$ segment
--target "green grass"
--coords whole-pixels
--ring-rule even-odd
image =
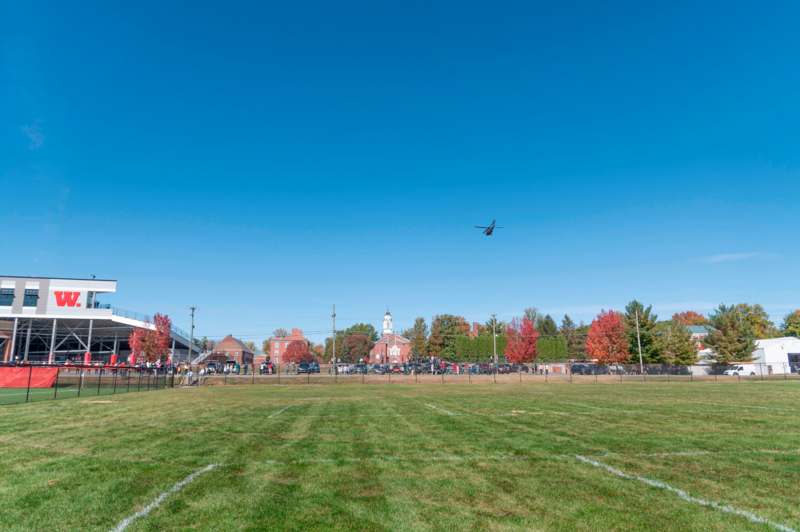
[[[615,476],[574,458],[582,454],[631,474],[660,480],[700,498],[717,501],[799,529],[798,486],[800,482],[800,382],[598,384],[232,386],[169,390],[11,405],[0,408],[0,530],[108,530],[192,472],[211,463],[221,464],[169,498],[148,516],[136,521],[130,530],[333,529],[386,530],[608,530],[765,530],[769,527],[682,500],[674,494]]]

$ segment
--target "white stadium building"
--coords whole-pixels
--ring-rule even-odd
[[[102,302],[103,295],[117,292],[117,280],[0,276],[0,362],[22,361],[44,363],[82,362],[88,351],[93,362],[109,362],[112,355],[116,353],[118,361],[126,361],[130,352],[127,339],[134,328],[154,329],[152,317],[113,307]],[[177,363],[194,357],[200,350],[195,346],[190,347],[189,334],[173,326],[171,333],[171,355],[173,362]]]

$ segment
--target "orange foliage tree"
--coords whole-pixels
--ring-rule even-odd
[[[672,316],[672,320],[679,323],[684,326],[697,325],[704,325],[708,323],[708,319],[704,316],[696,312],[692,311],[686,311],[684,312],[677,313]]]
[[[294,340],[288,345],[284,354],[284,361],[293,363],[312,362],[314,358],[306,341],[298,340]]]
[[[602,311],[593,321],[588,332],[586,344],[587,353],[600,364],[621,363],[628,359],[629,355],[627,337],[622,313],[611,311]]]
[[[539,334],[532,321],[528,317],[524,317],[521,321],[515,318],[507,328],[506,334],[507,340],[505,351],[505,355],[508,362],[515,364],[531,362],[536,358],[537,353],[536,351]]]
[[[140,328],[135,328],[129,336],[129,344],[136,361],[144,362],[154,362],[157,360],[166,358],[170,350],[170,341],[171,321],[169,317],[165,315],[157,314],[154,317],[155,330]]]

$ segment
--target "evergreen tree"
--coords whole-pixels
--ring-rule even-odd
[[[549,314],[544,316],[539,316],[536,321],[536,328],[542,337],[554,336],[558,334],[558,328],[553,318]]]
[[[564,338],[566,346],[566,358],[576,360],[585,358],[585,352],[584,337],[579,334],[575,324],[567,314],[562,320],[560,331],[560,335]]]
[[[630,356],[631,362],[639,363],[639,339],[641,343],[642,358],[644,363],[657,363],[660,359],[659,347],[655,341],[654,331],[657,321],[657,317],[652,311],[652,306],[644,307],[644,305],[637,300],[633,300],[626,306],[625,319],[625,325],[629,344],[628,349]],[[638,329],[639,333],[637,338],[637,316],[638,318]]]
[[[660,357],[660,362],[673,365],[690,365],[697,362],[697,351],[695,343],[692,339],[689,331],[684,325],[677,321],[673,320],[671,321],[658,323],[655,328],[655,339]]]
[[[427,352],[426,348],[428,337],[428,328],[424,318],[420,317],[417,317],[412,328],[404,331],[402,335],[411,341],[411,349],[412,357],[416,359],[427,358]]]
[[[752,354],[755,349],[755,336],[750,322],[737,306],[727,306],[723,304],[709,317],[712,330],[703,342],[713,350],[715,363],[727,365],[733,362],[744,362],[752,359]]]

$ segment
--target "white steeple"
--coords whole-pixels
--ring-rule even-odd
[[[383,336],[385,336],[393,334],[393,323],[392,316],[388,309],[387,310],[383,319],[382,332]]]

